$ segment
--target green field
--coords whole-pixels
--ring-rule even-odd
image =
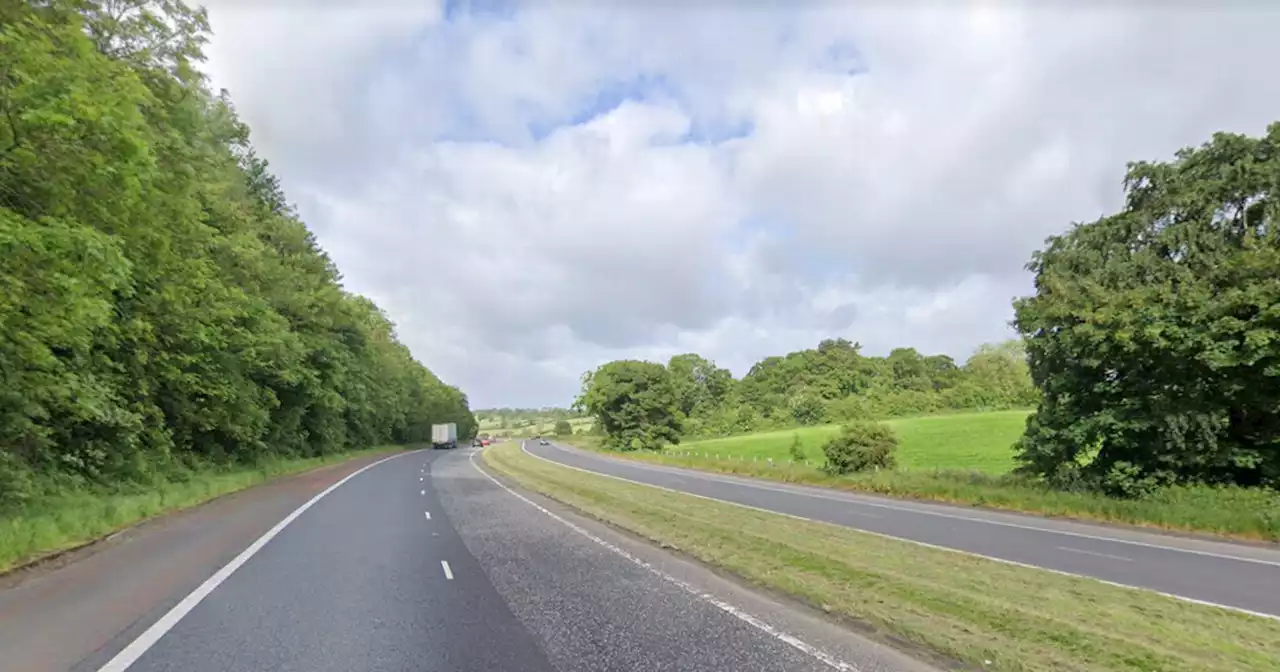
[[[550,419],[540,419],[527,426],[502,428],[498,423],[486,419],[480,423],[478,431],[496,436],[527,437],[538,435],[550,435],[554,432],[555,421]],[[570,418],[569,422],[575,434],[581,434],[590,430],[594,422],[593,418]]]
[[[899,465],[905,469],[942,469],[975,471],[993,474],[1007,473],[1014,465],[1012,446],[1022,433],[1029,410],[985,412],[887,420],[901,441],[898,452]],[[780,461],[790,461],[790,448],[795,436],[800,438],[802,449],[811,463],[822,462],[822,444],[840,430],[837,424],[791,430],[775,431],[684,443],[670,448],[670,452],[681,453],[690,451],[711,456]]]

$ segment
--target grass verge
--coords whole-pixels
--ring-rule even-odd
[[[788,593],[835,615],[869,626],[887,639],[897,637],[982,669],[1015,671],[1084,670],[1238,671],[1280,669],[1280,622],[1096,582],[925,547],[829,525],[806,521],[592,475],[556,465],[522,453],[518,444],[506,444],[484,451],[484,460],[494,471],[596,518],[728,570],[760,586]]]
[[[75,491],[39,499],[20,510],[0,518],[0,574],[43,557],[83,545],[150,518],[203,503],[214,498],[251,487],[275,478],[374,454],[390,452],[393,448],[382,447],[315,458],[268,461],[253,467],[198,473],[185,482],[168,482],[130,491],[112,492]]]
[[[910,499],[925,500],[1056,517],[1136,526],[1168,531],[1208,534],[1247,541],[1280,541],[1280,493],[1266,489],[1199,486],[1169,486],[1141,499],[1119,499],[1092,492],[1057,490],[1027,478],[957,470],[895,470],[832,477],[818,469],[820,454],[807,464],[744,458],[735,454],[688,451],[680,446],[659,453],[606,451],[609,455],[637,461]],[[567,442],[586,449],[602,451],[596,437],[574,437]]]

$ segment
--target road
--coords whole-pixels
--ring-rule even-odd
[[[545,446],[531,440],[524,445],[531,454],[567,466],[688,493],[997,559],[1157,591],[1188,600],[1205,602],[1280,619],[1280,549],[1202,540],[1013,514],[890,499],[635,462],[553,444]]]
[[[751,670],[925,671],[932,668],[899,652],[861,638],[807,610],[754,593],[707,570],[569,512],[556,503],[512,487],[483,472],[471,449],[404,453],[338,479],[294,511],[284,512],[266,495],[221,504],[217,515],[205,515],[192,530],[139,532],[137,538],[0,593],[0,631],[5,671],[133,672],[258,670],[339,671],[541,671],[676,670],[692,672]],[[166,572],[192,562],[218,567],[180,591],[152,589],[144,598],[111,593],[110,585],[172,585]],[[265,515],[273,526],[253,543],[223,526]],[[82,632],[109,626],[120,630],[97,643]],[[65,585],[58,600],[49,596],[54,585]]]

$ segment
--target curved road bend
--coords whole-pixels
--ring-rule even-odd
[[[526,441],[525,452],[560,464],[655,486],[994,558],[1161,592],[1280,619],[1280,549],[1187,538],[1066,521],[878,497],[629,461],[553,444],[546,446]]]
[[[133,649],[139,656],[122,655],[140,628],[121,635],[74,669],[143,672],[220,672],[240,670],[510,672],[640,670],[695,672],[751,670],[917,671],[929,668],[896,652],[868,642],[815,617],[730,584],[707,571],[574,516],[539,497],[513,492],[480,470],[467,450],[407,453],[363,471],[315,502],[168,628]]]

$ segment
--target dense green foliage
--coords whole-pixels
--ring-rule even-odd
[[[680,439],[679,410],[676,405],[677,393],[670,372],[660,364],[633,360],[609,362],[584,376],[583,392],[574,404],[595,418],[605,437],[605,446],[620,450],[659,449],[668,443],[677,444]]]
[[[476,427],[464,395],[413,360],[385,314],[368,300],[343,290],[337,270],[287,202],[277,181],[249,144],[248,131],[225,95],[211,95],[195,68],[208,28],[205,13],[171,0],[54,0],[43,2],[0,2],[0,505],[12,505],[48,489],[180,479],[207,465],[254,462],[267,458],[320,456],[360,446],[421,441],[434,421],[456,421],[464,437]]]
[[[844,426],[838,434],[827,441],[822,448],[825,459],[823,470],[830,474],[841,475],[873,469],[893,469],[896,465],[895,451],[898,446],[898,439],[890,427],[882,423],[871,421],[854,421]]]
[[[1262,139],[1220,133],[1202,147],[1182,150],[1171,163],[1134,163],[1128,168],[1126,206],[1118,213],[1050,238],[1028,267],[1036,274],[1036,295],[1016,301],[1016,326],[1026,339],[1033,378],[1044,397],[1019,447],[1026,469],[1062,483],[1085,482],[1122,495],[1135,495],[1172,482],[1280,486],[1280,225],[1280,124],[1273,124]]]
[[[571,423],[566,419],[556,420],[554,427],[554,434],[558,436],[570,436],[574,432]]]
[[[945,355],[925,356],[910,348],[897,348],[885,357],[863,356],[859,345],[840,338],[821,342],[818,347],[767,358],[753,366],[741,380],[696,353],[672,356],[666,367],[677,422],[683,434],[693,436],[722,436],[778,427],[807,426],[880,417],[926,414],[952,410],[983,410],[1033,407],[1038,399],[1027,368],[1026,355],[1018,341],[982,346],[961,367]],[[584,399],[598,379],[590,373],[584,377]],[[598,422],[597,426],[608,433],[608,423]]]

